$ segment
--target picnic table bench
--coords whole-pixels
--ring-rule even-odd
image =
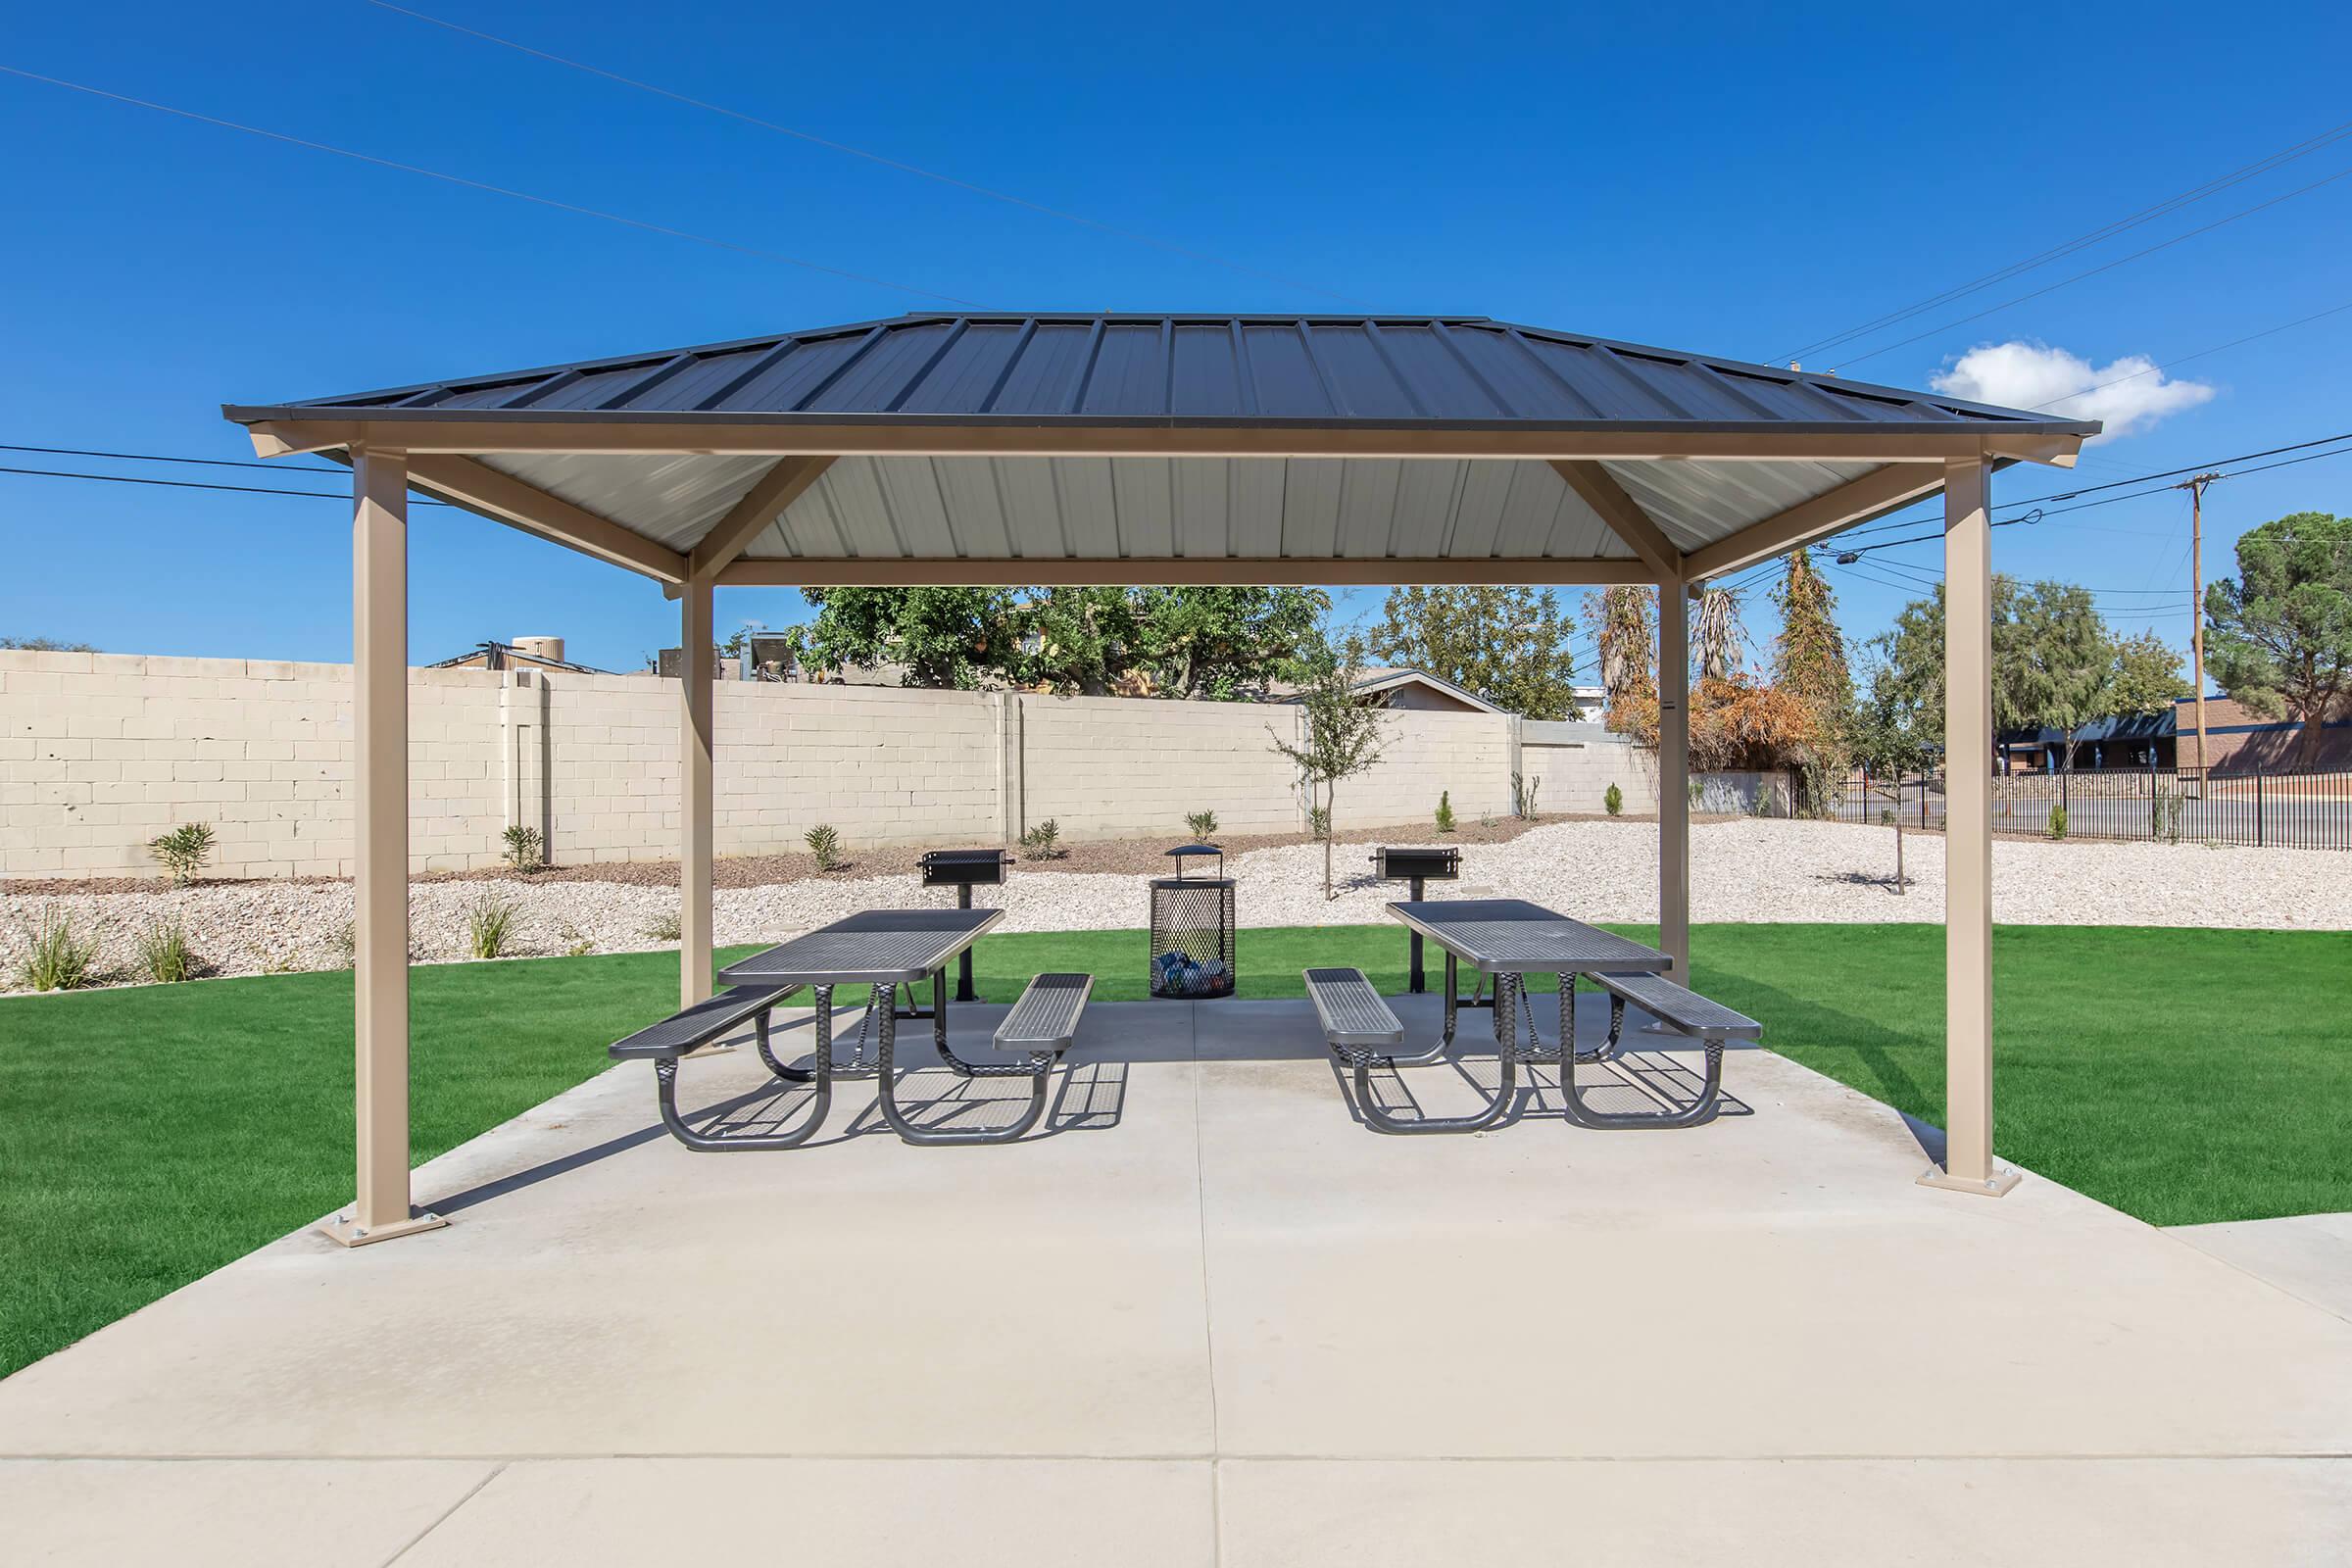
[[[1436,1044],[1412,1057],[1380,1054],[1402,1039],[1402,1027],[1359,969],[1314,968],[1304,973],[1328,1044],[1352,1066],[1360,1111],[1375,1130],[1401,1134],[1476,1132],[1500,1123],[1514,1103],[1518,1066],[1559,1061],[1569,1120],[1592,1127],[1690,1126],[1712,1118],[1719,1102],[1721,1054],[1726,1039],[1760,1037],[1760,1025],[1665,978],[1670,961],[1663,953],[1524,900],[1489,899],[1454,901],[1398,901],[1386,906],[1393,917],[1445,952],[1446,979],[1443,1031]],[[1497,1086],[1478,1111],[1459,1117],[1397,1118],[1378,1103],[1369,1087],[1372,1068],[1419,1065],[1445,1058],[1454,1043],[1457,1028],[1458,967],[1465,962],[1494,982]],[[1708,1065],[1701,1093],[1692,1104],[1657,1113],[1601,1112],[1591,1109],[1574,1078],[1575,1065],[1604,1062],[1621,1053],[1624,1008],[1629,1002],[1703,1043]],[[1577,1050],[1574,996],[1583,976],[1592,976],[1613,999],[1608,1041],[1592,1051]],[[1558,975],[1560,1021],[1557,1043],[1544,1043],[1529,1014],[1526,1044],[1520,1042],[1527,974]]]

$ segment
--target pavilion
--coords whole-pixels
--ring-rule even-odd
[[[1990,997],[1990,473],[2018,461],[2067,466],[2100,425],[1842,379],[1463,317],[978,315],[920,316],[281,404],[226,407],[265,457],[318,452],[354,469],[358,1202],[329,1232],[355,1246],[439,1225],[411,1207],[408,1088],[407,493],[422,492],[654,579],[681,605],[681,1002],[711,989],[713,589],[744,584],[1654,584],[1660,589],[1660,942],[1689,979],[1688,600],[1707,581],[1942,491],[1944,499],[1947,667],[1947,1154],[1929,1184],[1997,1196],[2015,1180],[1993,1164]]]

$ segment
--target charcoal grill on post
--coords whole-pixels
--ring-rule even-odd
[[[1004,881],[1004,870],[1011,858],[1003,849],[964,849],[927,851],[919,859],[920,882],[925,887],[956,886],[959,908],[971,908],[971,888],[976,885],[997,885]],[[980,1000],[974,990],[971,952],[968,946],[959,956],[956,1002],[974,1002]]]
[[[1426,881],[1459,879],[1459,849],[1450,848],[1404,848],[1384,846],[1375,851],[1372,858],[1379,880],[1408,880],[1412,901],[1423,901]],[[1416,931],[1410,936],[1409,992],[1418,995],[1426,991],[1422,936]]]
[[[1191,844],[1166,852],[1176,862],[1176,875],[1152,881],[1150,921],[1151,956],[1150,994],[1155,999],[1201,1000],[1233,995],[1235,987],[1235,881],[1222,874],[1222,851],[1212,844]],[[1216,857],[1216,876],[1190,876],[1186,868],[1209,857]]]

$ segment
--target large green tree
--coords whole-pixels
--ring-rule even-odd
[[[1370,653],[1392,663],[1415,668],[1447,680],[1507,710],[1536,720],[1582,717],[1574,697],[1573,617],[1561,609],[1553,590],[1523,587],[1398,587],[1389,591],[1381,623],[1367,638]]]
[[[2182,673],[2183,657],[2153,631],[2143,631],[2130,638],[2119,638],[2115,645],[2115,668],[2106,706],[2118,715],[2151,716],[2170,710],[2179,699],[2192,695],[2192,688]]]
[[[2179,657],[2151,633],[2119,638],[2097,611],[2087,589],[2047,580],[2025,585],[1997,573],[1992,582],[1992,697],[1995,729],[2048,727],[2072,734],[2101,717],[2159,712],[2187,687],[2179,677]],[[1868,690],[1849,710],[1851,724],[1900,753],[1907,748],[1938,748],[1944,737],[1944,591],[1939,583],[1930,596],[1904,605],[1891,627],[1869,641],[1874,662]],[[1856,745],[1856,761],[1864,761],[1869,746]]]
[[[1995,621],[1995,681],[2008,692],[2010,710],[2023,724],[2059,730],[2069,737],[2064,756],[2070,768],[2074,760],[2076,732],[2096,719],[2111,715],[2118,644],[2086,589],[2071,584],[2040,580],[2011,598],[2005,622]]]
[[[806,632],[809,657],[821,666],[902,664],[906,685],[967,688],[992,679],[1086,695],[1124,694],[1229,700],[1250,697],[1303,670],[1321,649],[1320,615],[1330,607],[1327,593],[1306,588],[1104,587],[1032,588],[842,588],[806,591],[819,614]]]
[[[805,590],[805,597],[819,611],[806,637],[809,659],[820,667],[902,665],[904,685],[959,689],[975,688],[985,676],[1003,672],[1017,653],[1017,632],[1011,619],[1017,603],[1011,589],[959,587],[843,587]]]
[[[2352,517],[2298,512],[2250,529],[2237,541],[2238,577],[2217,580],[2206,592],[2207,662],[2220,686],[2248,710],[2267,717],[2289,716],[2302,723],[2302,761],[2314,762],[2323,738],[2322,727],[2352,700]]]

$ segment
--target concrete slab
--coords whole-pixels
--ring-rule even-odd
[[[1345,1119],[1331,1068],[1306,1060],[1257,1061],[1204,1074],[1200,1117],[1204,1218],[1221,1438],[1226,1453],[1317,1455],[1638,1456],[2337,1453],[2352,1449],[2352,1341],[2344,1324],[2169,1242],[2161,1233],[2047,1181],[2033,1180],[2006,1199],[1967,1200],[1911,1185],[1922,1155],[1894,1112],[1781,1057],[1749,1051],[1734,1057],[1726,1080],[1755,1113],[1682,1132],[1591,1132],[1562,1123],[1554,1096],[1518,1124],[1478,1137],[1377,1138]],[[1282,1028],[1281,1004],[1239,1004],[1225,1021],[1229,1037]],[[1436,1029],[1434,1007],[1423,999],[1398,1005],[1410,1039]],[[1443,1091],[1448,1067],[1401,1074]]]
[[[1486,1568],[1552,1568],[1566,1561],[1590,1568],[1812,1568],[1838,1563],[1884,1568],[2068,1568],[2128,1563],[2137,1568],[2311,1568],[2342,1562],[2352,1532],[2352,1464],[2339,1460],[1977,1460],[1388,1462],[1233,1461],[1220,1468],[1223,1568],[1331,1563],[1356,1568],[1408,1568],[1474,1560]]]
[[[0,1460],[0,1557],[19,1568],[151,1564],[195,1568],[373,1568],[392,1560],[440,1522],[498,1471],[494,1463],[459,1461],[330,1461],[294,1459],[263,1462],[148,1460]]]
[[[2352,1213],[2329,1213],[2169,1228],[2166,1234],[2347,1320],[2352,1320]]]
[[[1893,1112],[1766,1052],[1733,1054],[1734,1114],[1694,1131],[1597,1133],[1565,1126],[1548,1073],[1503,1128],[1475,1138],[1382,1138],[1360,1124],[1303,1003],[1097,1004],[1045,1133],[1011,1149],[915,1150],[880,1130],[866,1086],[844,1085],[825,1135],[795,1153],[692,1154],[660,1132],[644,1064],[616,1068],[422,1169],[417,1196],[454,1218],[446,1230],[355,1251],[290,1236],[0,1384],[0,1508],[57,1562],[94,1562],[269,1560],[256,1520],[307,1561],[448,1562],[665,1560],[720,1547],[837,1560],[1208,1562],[1449,1560],[1469,1544],[1499,1564],[1577,1541],[1592,1560],[1786,1561],[2282,1561],[2345,1524],[2343,1460],[2352,1450],[2352,1324],[2072,1192],[2034,1178],[1997,1202],[1917,1188],[1921,1149]],[[748,1050],[687,1064],[684,1099],[740,1120],[788,1113]],[[1384,1075],[1385,1102],[1459,1110],[1493,1057]],[[1693,1054],[1645,1037],[1639,1070],[1656,1090],[1687,1080]],[[958,1049],[980,1050],[1002,1007],[957,1009]],[[1398,1004],[1413,1036],[1435,1033],[1434,999]],[[914,1091],[968,1089],[932,1066]]]
[[[845,1083],[821,1140],[799,1152],[707,1155],[683,1150],[654,1121],[651,1066],[625,1063],[422,1170],[416,1198],[454,1219],[432,1246],[345,1250],[306,1232],[272,1245],[0,1385],[0,1452],[369,1455],[596,1454],[622,1452],[1123,1454],[1209,1449],[1189,1015],[1183,1006],[1138,1012],[1124,1030],[1150,1061],[1083,1063],[1048,1136],[1007,1149],[911,1149],[879,1126],[868,1083]],[[689,1107],[729,1102],[767,1080],[755,1053],[746,1051],[685,1064],[680,1098]],[[981,1050],[1003,1007],[956,1009],[960,1045]],[[923,1085],[961,1083],[934,1068]]]
[[[951,1460],[805,1460],[711,1458],[520,1462],[511,1465],[464,1508],[400,1560],[400,1568],[477,1568],[484,1564],[563,1563],[571,1568],[703,1562],[793,1562],[839,1568],[902,1568],[907,1564],[1021,1565],[1025,1568],[1202,1568],[1214,1560],[1210,1466],[1207,1461]]]

